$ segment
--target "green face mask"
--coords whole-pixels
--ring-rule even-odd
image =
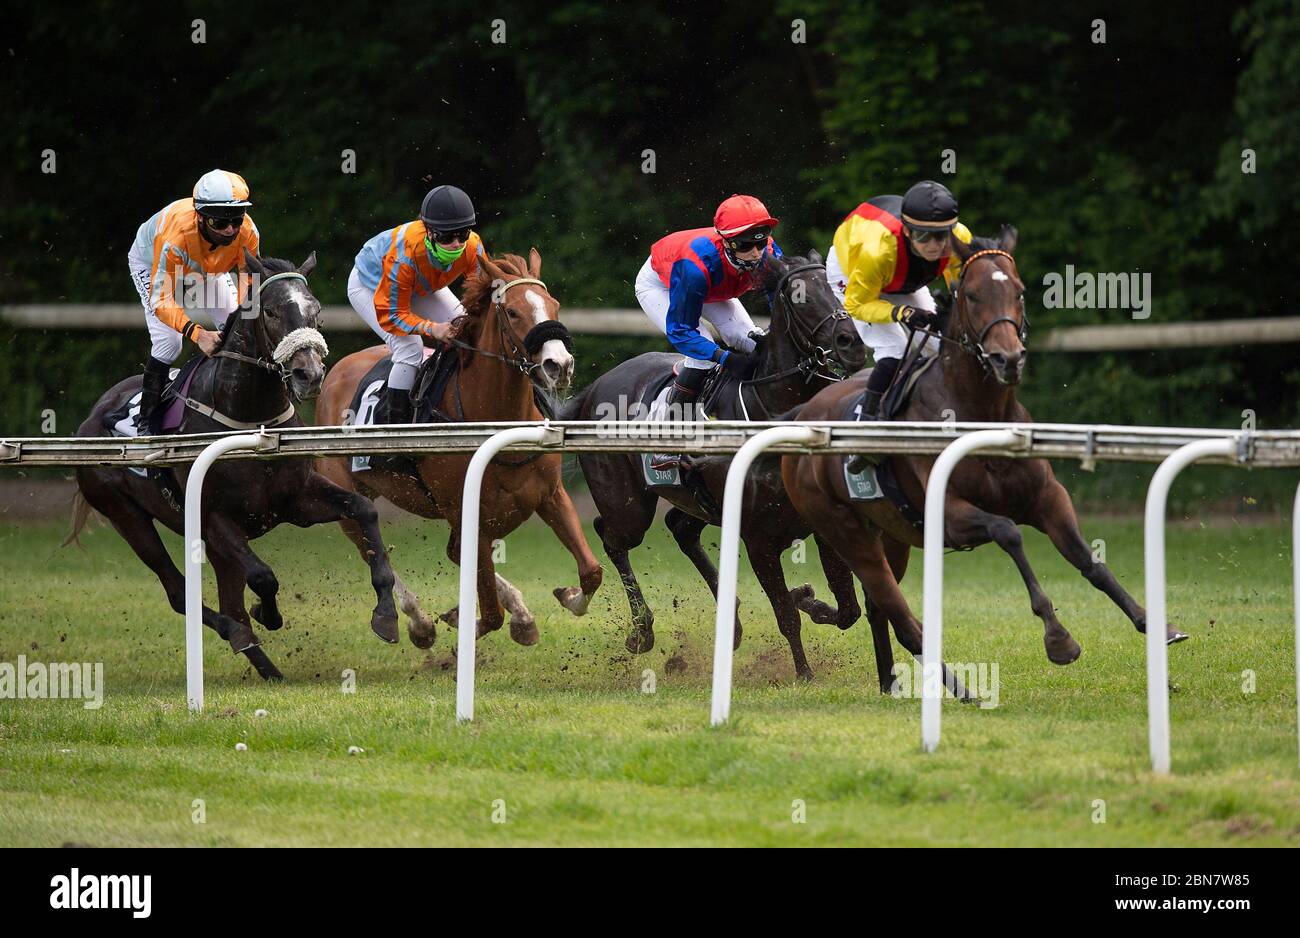
[[[433,241],[430,237],[426,236],[425,241],[426,247],[441,264],[446,265],[450,265],[463,254],[467,245],[464,243],[457,249],[453,251],[445,249],[439,244]]]

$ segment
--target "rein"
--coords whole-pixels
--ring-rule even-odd
[[[494,299],[493,308],[503,344],[509,348],[510,354],[504,355],[474,346],[455,338],[445,339],[447,343],[468,352],[496,359],[512,366],[531,381],[533,371],[541,366],[530,359],[547,341],[557,339],[563,342],[567,349],[572,350],[572,339],[567,327],[557,320],[549,320],[536,324],[525,337],[522,350],[516,341],[507,321],[504,300],[506,293],[513,287],[530,284],[537,285],[550,294],[544,282],[536,278],[520,278],[508,282],[499,288],[499,295]]]
[[[982,344],[993,327],[1004,322],[1009,323],[1015,328],[1022,343],[1027,339],[1029,320],[1023,312],[1020,321],[1008,316],[1001,316],[987,323],[974,339],[970,338],[972,331],[968,326],[964,315],[965,304],[961,294],[961,288],[965,277],[973,262],[980,258],[1001,256],[1009,260],[1017,277],[1018,273],[1014,258],[1010,253],[1001,249],[991,248],[977,251],[969,256],[964,263],[954,293],[954,313],[961,328],[960,338],[955,339],[930,330],[908,326],[912,335],[919,333],[956,346],[975,357],[986,373],[992,374],[989,356]],[[913,336],[909,335],[909,347]]]
[[[270,353],[270,358],[250,356],[220,348],[211,358],[228,358],[266,370],[278,376],[286,386],[292,374],[286,364],[296,352],[304,348],[314,348],[325,358],[328,354],[328,347],[322,334],[315,327],[303,327],[287,333]],[[186,396],[183,403],[186,407],[232,429],[245,430],[278,426],[293,418],[297,411],[291,399],[284,410],[269,420],[253,421],[239,421],[220,412],[212,406]],[[279,280],[297,280],[307,285],[307,277],[296,270],[275,274],[260,281],[257,293],[259,304],[262,293],[268,285]],[[254,333],[255,349],[270,349],[271,341],[266,325],[266,319],[259,311]],[[233,325],[221,333],[223,347],[233,330]]]
[[[779,381],[797,375],[802,375],[806,383],[818,377],[830,382],[839,382],[848,376],[837,360],[833,351],[816,344],[817,335],[828,322],[835,322],[849,319],[848,313],[838,306],[811,327],[806,328],[800,319],[792,311],[792,304],[786,292],[786,286],[796,274],[814,270],[825,270],[824,264],[810,262],[784,272],[779,279],[774,292],[779,296],[787,314],[784,318],[785,330],[800,357],[794,366],[776,373],[739,382],[738,399],[746,420],[750,419],[744,401],[744,389]],[[763,410],[765,416],[772,416],[757,394],[755,400]],[[824,373],[822,369],[830,370],[831,374]]]

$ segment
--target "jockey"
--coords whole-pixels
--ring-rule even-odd
[[[464,190],[444,184],[426,193],[418,219],[374,236],[360,249],[348,281],[348,298],[355,311],[386,344],[392,356],[392,366],[380,411],[388,411],[382,422],[404,425],[412,421],[410,392],[423,357],[423,336],[444,340],[451,321],[463,314],[463,307],[447,285],[475,270],[484,247],[478,234],[472,230],[477,221],[474,206]]]
[[[938,323],[934,299],[927,285],[941,274],[950,286],[956,282],[962,263],[950,252],[952,236],[969,245],[972,233],[958,221],[958,203],[950,191],[939,182],[921,181],[911,187],[904,196],[886,195],[870,199],[853,210],[838,227],[827,257],[826,272],[831,287],[853,319],[860,335],[873,352],[874,366],[868,379],[862,416],[870,420],[878,417],[881,398],[892,381],[909,342],[904,322],[923,329],[935,329]],[[938,352],[938,339],[921,337],[921,354],[932,356]]]
[[[636,279],[635,292],[642,309],[685,358],[668,397],[668,404],[688,405],[696,399],[708,373],[716,364],[743,379],[753,375],[755,342],[749,335],[756,327],[737,297],[758,285],[758,272],[770,250],[775,257],[782,254],[770,234],[778,222],[757,198],[747,195],[733,195],[720,204],[714,216],[714,227],[683,230],[657,240]],[[723,349],[699,331],[701,317],[713,325],[730,349]]]
[[[219,329],[240,303],[240,287],[229,274],[239,269],[245,248],[257,256],[260,242],[258,229],[246,212],[251,205],[248,186],[240,175],[215,169],[203,175],[195,185],[192,197],[173,202],[141,225],[127,257],[131,276],[143,305],[152,342],[151,356],[143,374],[143,388],[137,428],[158,432],[155,417],[171,365],[180,353],[183,339],[192,339],[208,357],[218,350],[219,334],[203,328],[186,313],[204,311]],[[185,281],[186,276],[203,278],[203,289],[199,302],[195,303]]]

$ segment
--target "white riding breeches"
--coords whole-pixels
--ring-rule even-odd
[[[721,301],[703,303],[701,318],[713,325],[726,346],[747,354],[753,354],[755,344],[748,334],[757,328],[738,298]],[[669,289],[664,285],[648,259],[639,272],[635,284],[636,297],[644,312],[659,330],[667,334],[667,316],[670,304]],[[715,362],[684,357],[683,366],[706,370],[715,366]]]
[[[182,334],[159,319],[154,310],[151,299],[152,287],[150,267],[141,264],[134,255],[129,255],[128,262],[131,278],[144,308],[146,322],[151,339],[151,356],[159,361],[171,363],[178,357],[183,343]],[[221,327],[229,316],[239,306],[238,289],[230,274],[207,276],[204,288],[204,297],[210,303],[197,309],[185,304],[186,315],[202,324],[206,318],[217,328]]]
[[[416,370],[423,360],[423,340],[420,334],[395,334],[387,331],[379,324],[374,303],[374,291],[367,288],[361,283],[358,272],[354,266],[348,279],[347,296],[353,308],[379,338],[384,341],[391,354],[394,367],[389,383],[396,388],[409,389]],[[411,311],[422,318],[439,323],[448,323],[464,313],[463,306],[449,288],[445,287],[426,295],[413,295],[411,299]]]

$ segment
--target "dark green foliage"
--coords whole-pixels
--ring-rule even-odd
[[[123,261],[137,225],[214,166],[238,170],[250,181],[266,253],[300,260],[315,249],[321,259],[312,286],[326,303],[341,303],[352,259],[365,238],[414,216],[422,193],[440,181],[462,185],[479,205],[483,236],[492,251],[542,250],[545,279],[568,306],[633,306],[632,281],[652,242],[670,229],[708,224],[716,202],[735,191],[753,191],[783,220],[777,237],[787,250],[826,249],[837,221],[861,200],[930,176],[949,182],[977,234],[1015,222],[1035,333],[1054,326],[1131,321],[1123,310],[1041,310],[1043,276],[1065,270],[1152,273],[1153,323],[1291,314],[1300,149],[1300,10],[1295,0],[1258,0],[1246,6],[957,2],[945,5],[779,0],[773,9],[733,2],[675,7],[569,2],[542,7],[516,0],[491,11],[454,6],[428,10],[362,3],[282,14],[258,6],[186,4],[167,15],[98,2],[80,11],[32,4],[12,11],[0,93],[7,131],[0,148],[0,302],[135,302]],[[1252,409],[1262,429],[1300,421],[1295,346],[1094,355],[1034,354],[1023,398],[1039,420],[1235,426]],[[75,423],[100,390],[138,365],[148,348],[143,323],[137,335],[0,333],[0,394],[7,432],[34,432],[44,405]],[[579,341],[579,384],[630,354],[664,344],[586,336]],[[207,20],[207,43],[190,42],[195,17]],[[41,153],[57,152],[58,173],[41,173]],[[942,175],[942,153],[955,151],[957,174]],[[344,149],[356,153],[356,174],[340,172]],[[1106,44],[1091,41],[1096,18],[1106,20]],[[507,43],[490,39],[496,17],[506,23]],[[791,42],[794,19],[804,22],[806,43]],[[1241,172],[1246,148],[1254,150],[1255,173]],[[646,149],[655,151],[656,173],[642,172]],[[333,336],[337,360],[351,340]]]

